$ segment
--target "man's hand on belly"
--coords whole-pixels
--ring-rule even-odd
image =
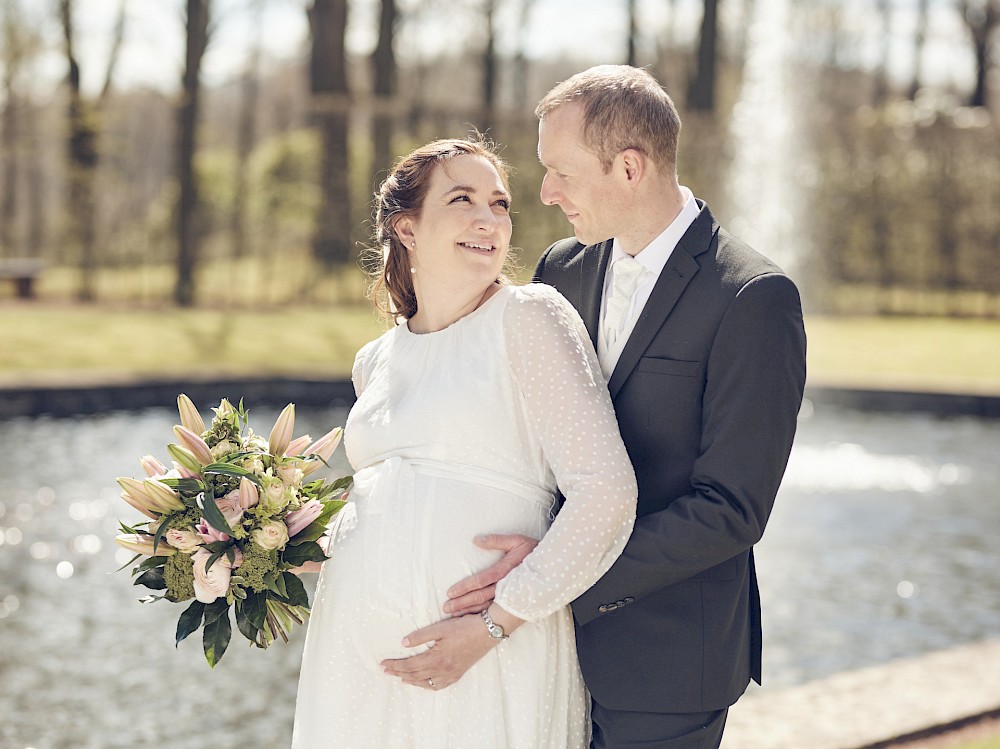
[[[504,552],[504,556],[492,566],[462,580],[451,587],[447,592],[449,599],[444,605],[444,612],[455,617],[479,612],[488,607],[494,600],[496,584],[523,561],[539,542],[536,538],[518,534],[488,534],[474,539],[474,543],[480,548]]]

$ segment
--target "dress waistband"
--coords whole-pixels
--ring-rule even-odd
[[[532,501],[546,511],[550,513],[554,505],[554,494],[541,487],[501,473],[487,469],[437,460],[404,458],[400,456],[393,456],[384,460],[362,468],[354,474],[355,493],[363,496],[372,494],[375,484],[385,480],[406,481],[407,469],[415,474],[458,480],[504,491],[526,500]]]

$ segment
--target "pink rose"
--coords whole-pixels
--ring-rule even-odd
[[[230,527],[234,529],[243,517],[244,510],[239,491],[235,490],[228,494],[223,498],[216,500],[217,506],[222,513]]]
[[[323,504],[318,500],[313,499],[308,501],[299,509],[291,512],[286,515],[284,521],[288,528],[288,536],[293,537],[304,529],[314,521],[321,513],[323,509]]]
[[[193,561],[194,589],[196,599],[203,603],[211,603],[227,594],[232,572],[232,567],[225,553],[212,564],[210,569],[206,572],[206,565],[212,554],[204,549],[199,549],[192,557]]]

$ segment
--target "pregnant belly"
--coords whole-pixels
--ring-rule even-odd
[[[359,482],[355,498],[358,514],[357,526],[335,544],[329,562],[324,565],[324,587],[329,585],[331,602],[337,610],[351,609],[351,629],[362,647],[369,649],[376,658],[397,657],[414,651],[400,647],[401,636],[446,617],[442,609],[449,586],[499,560],[500,553],[481,549],[472,542],[476,536],[488,533],[518,533],[540,538],[549,525],[548,509],[537,496],[528,496],[507,486],[500,487],[447,475],[429,474],[406,465],[385,468],[368,487]]]

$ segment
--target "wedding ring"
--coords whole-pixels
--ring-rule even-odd
[[[428,681],[428,685],[432,688],[434,687],[434,683],[432,678],[428,678],[427,683]]]

